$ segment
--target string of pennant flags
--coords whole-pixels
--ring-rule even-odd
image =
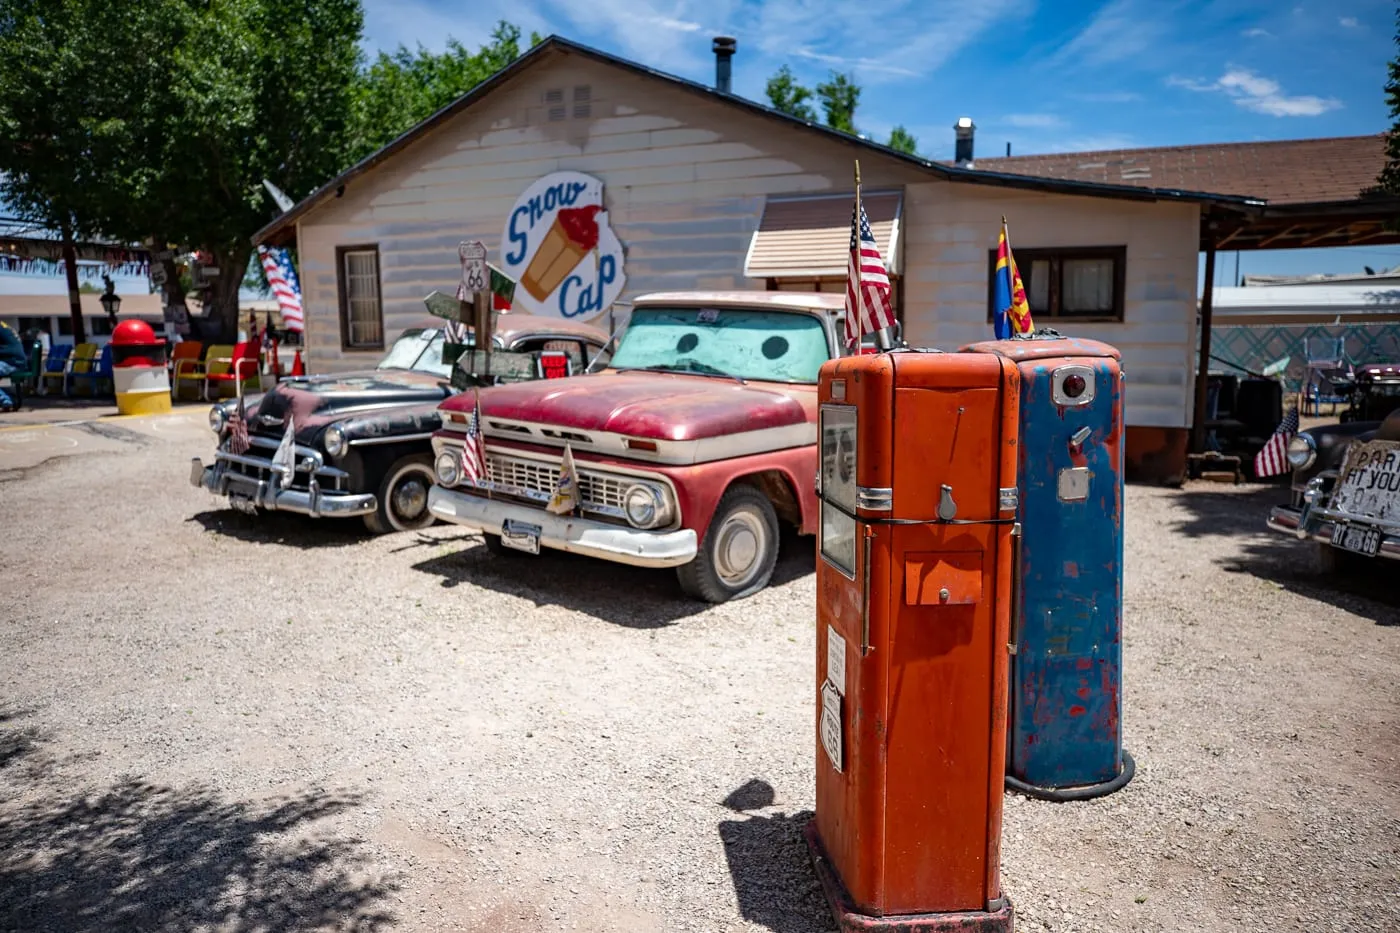
[[[60,243],[16,238],[0,238],[0,271],[13,273],[58,276],[67,274]],[[142,250],[81,244],[75,249],[78,266],[102,265],[109,274],[123,276],[147,276],[150,271],[150,253]]]

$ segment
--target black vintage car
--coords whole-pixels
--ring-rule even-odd
[[[1342,560],[1382,557],[1400,559],[1400,364],[1371,364],[1360,368],[1351,387],[1351,403],[1339,422],[1299,432],[1290,443],[1287,456],[1293,471],[1290,503],[1271,509],[1268,528],[1317,543],[1324,568],[1334,568]]]
[[[435,521],[427,509],[428,490],[433,483],[431,435],[440,425],[437,404],[458,390],[452,386],[453,365],[443,362],[443,331],[434,328],[405,330],[374,370],[284,380],[262,396],[244,396],[249,448],[241,453],[231,452],[229,423],[238,403],[235,398],[218,403],[210,411],[210,425],[219,439],[213,465],[192,459],[190,482],[228,500],[233,507],[251,514],[260,509],[289,511],[317,517],[361,516],[367,528],[376,533],[424,528]],[[552,375],[555,364],[562,364],[559,375],[582,371],[607,341],[607,333],[585,324],[512,312],[498,317],[493,348],[511,362],[515,379]],[[296,467],[289,478],[272,459],[285,434],[288,417],[294,422]],[[479,377],[465,382],[487,384],[503,377]]]

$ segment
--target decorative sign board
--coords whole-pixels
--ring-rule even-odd
[[[479,241],[467,241],[459,244],[459,255],[462,270],[461,279],[457,293],[457,298],[462,301],[470,301],[474,294],[487,290],[488,285],[486,256],[487,252],[485,244]]]
[[[520,284],[513,301],[528,313],[559,318],[588,320],[605,313],[621,294],[626,282],[623,247],[611,228],[604,202],[602,181],[580,172],[557,172],[539,179],[522,192],[508,216],[502,236],[503,272]]]
[[[572,362],[568,353],[564,351],[546,350],[539,353],[539,364],[540,376],[545,379],[564,378],[572,375]]]

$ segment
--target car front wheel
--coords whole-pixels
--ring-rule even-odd
[[[365,525],[372,532],[378,534],[427,528],[436,520],[428,508],[428,494],[434,482],[431,457],[426,454],[412,454],[399,459],[391,466],[378,490],[378,506],[375,512],[364,516]]]
[[[767,586],[772,576],[778,555],[779,527],[776,514],[767,497],[757,488],[747,485],[735,485],[724,494],[706,531],[697,557],[676,570],[682,590],[691,597],[712,603],[719,603],[753,594]]]

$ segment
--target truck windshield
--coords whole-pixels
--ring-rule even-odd
[[[830,357],[825,328],[816,316],[799,312],[771,311],[753,309],[667,308],[635,308],[609,365],[616,369],[656,369],[705,375],[730,376],[750,380],[803,383],[816,383],[820,366]]]

